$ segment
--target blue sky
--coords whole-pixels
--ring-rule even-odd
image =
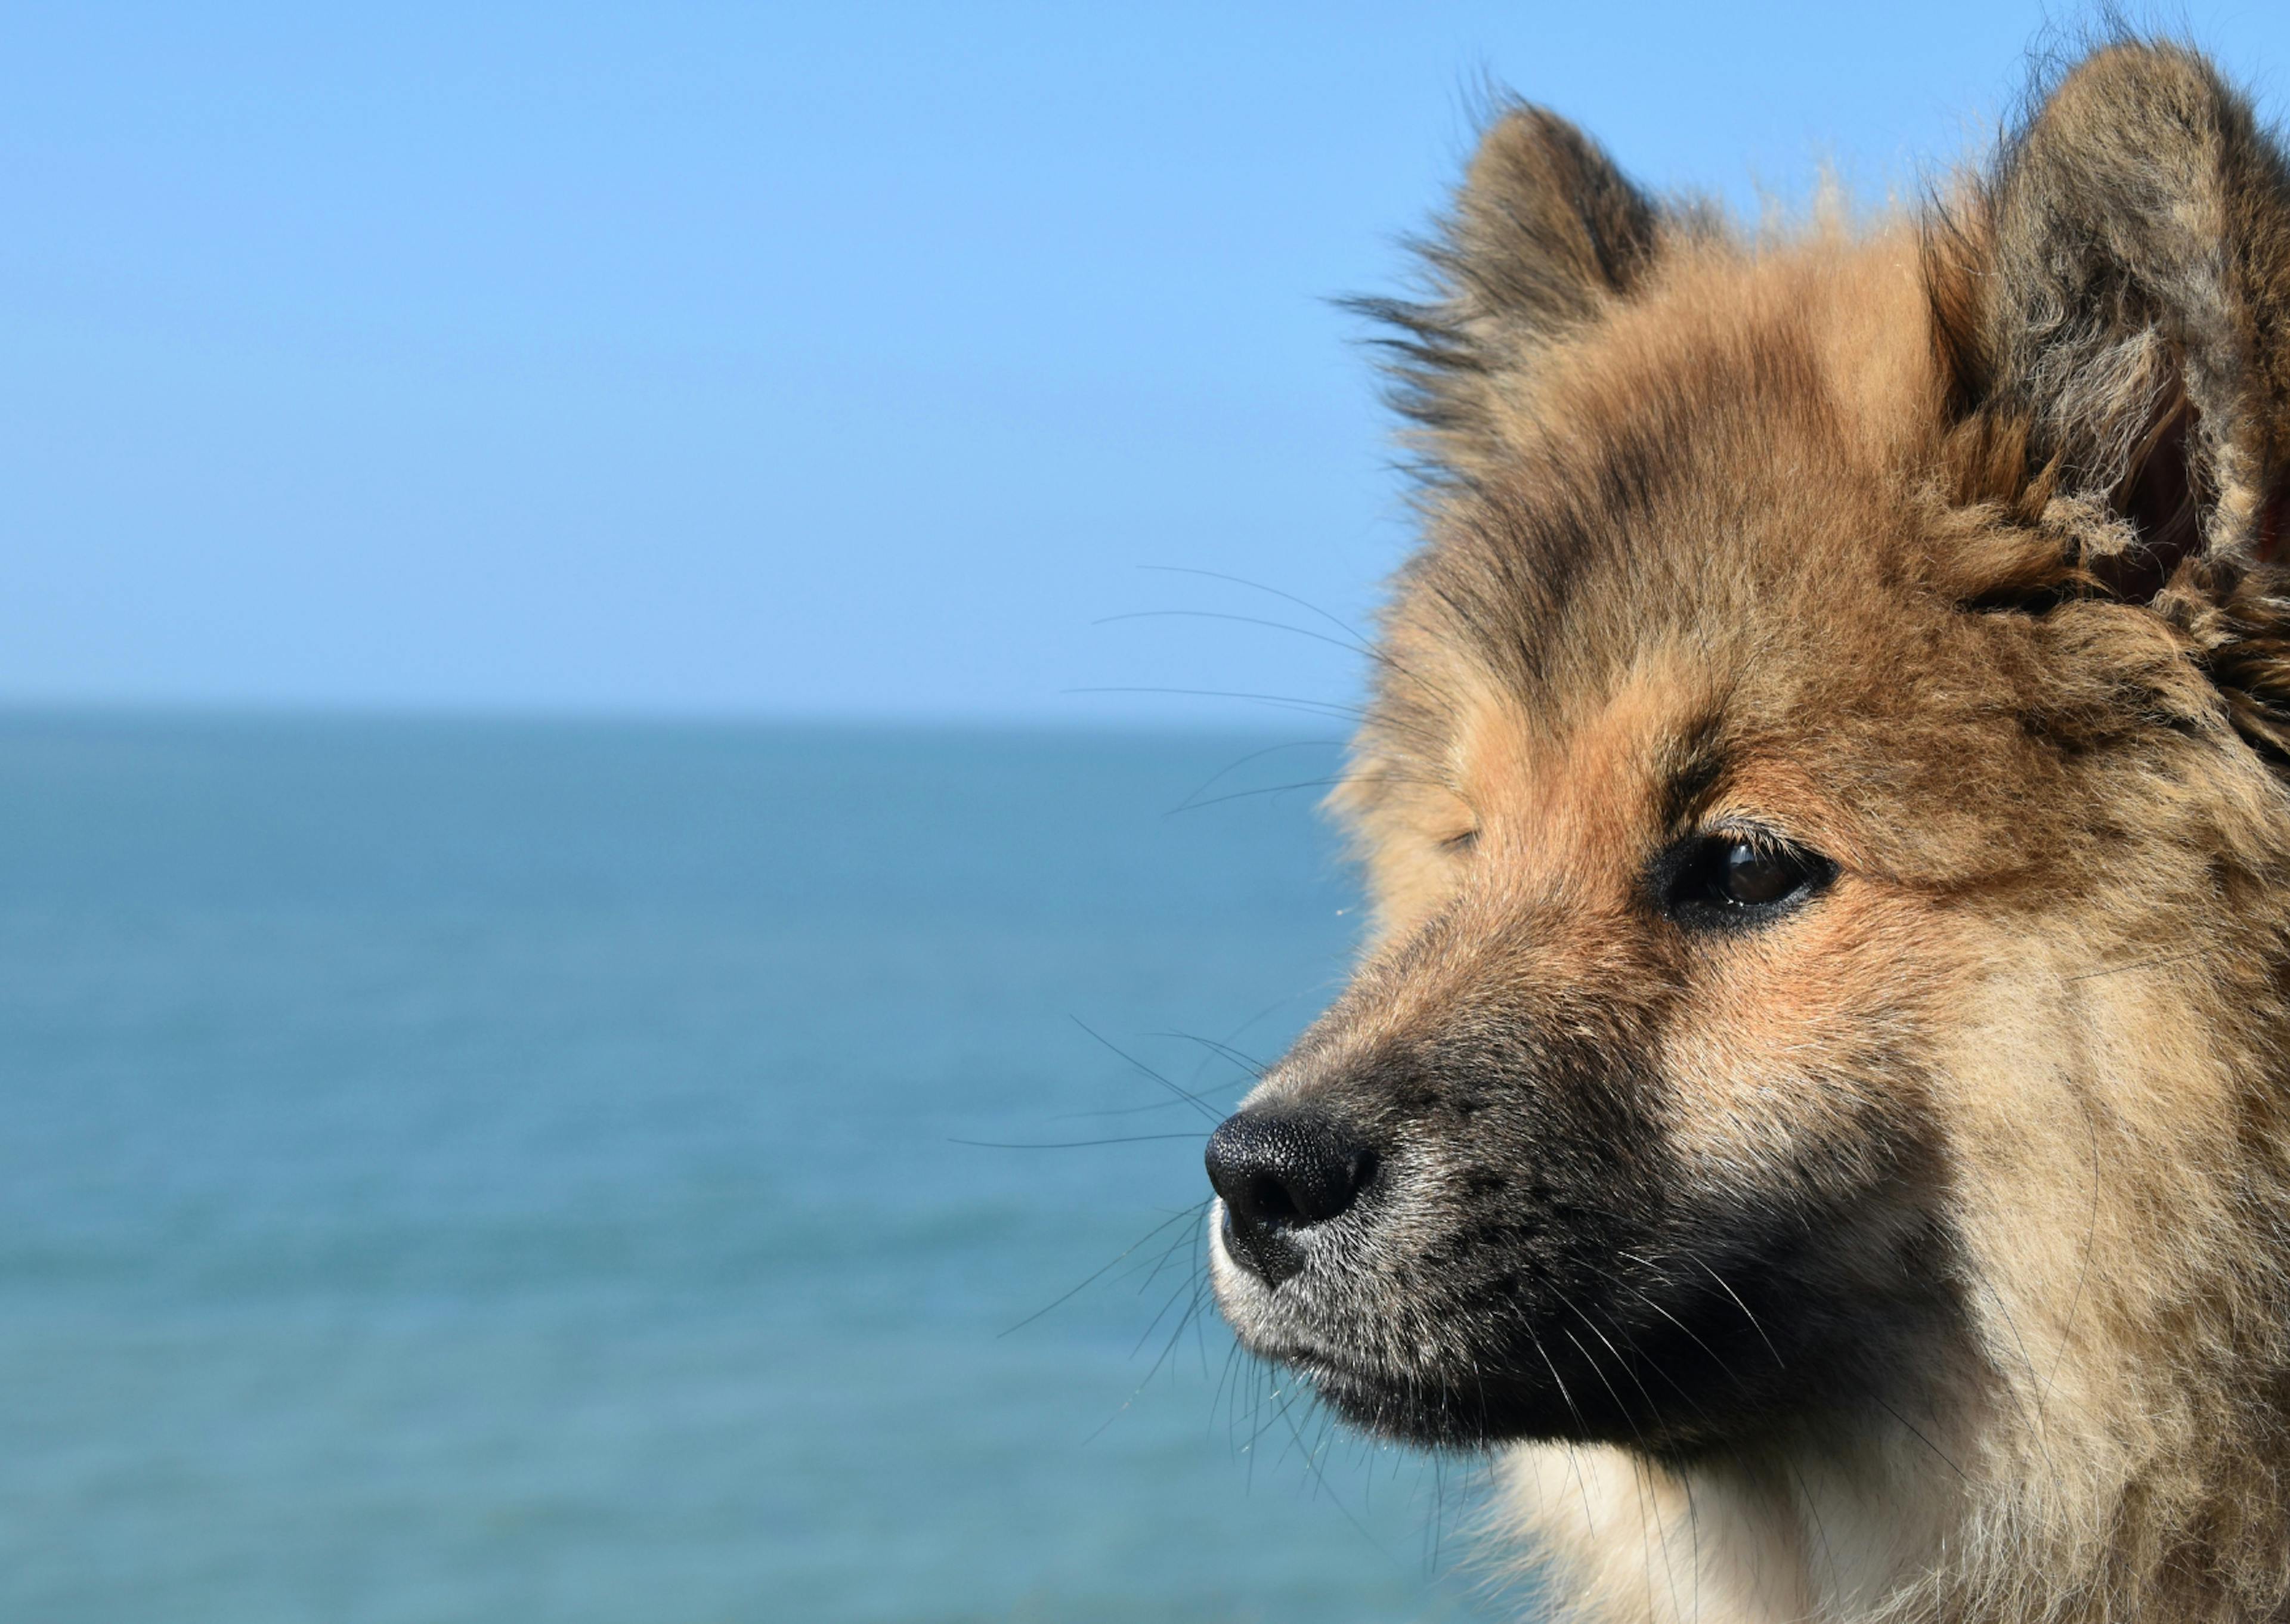
[[[1357,620],[1405,546],[1405,524],[1359,326],[1331,298],[1397,287],[1407,267],[1396,241],[1436,207],[1466,152],[1480,86],[1498,81],[1577,118],[1649,184],[1707,189],[1750,210],[1762,190],[1799,198],[1824,160],[1870,199],[1924,177],[1986,137],[2054,12],[2027,4],[1597,6],[1568,4],[477,8],[8,8],[0,25],[0,700],[1093,720],[1250,716],[1231,702],[1071,692],[1137,684],[1341,697],[1357,661],[1313,639],[1217,620],[1103,618],[1171,609],[1289,616],[1289,604],[1170,566],[1245,576]],[[2277,3],[2174,12],[2281,116],[2290,21]]]

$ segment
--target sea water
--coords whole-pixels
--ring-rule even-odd
[[[1236,1359],[1199,1293],[1202,1112],[1165,1084],[1226,1105],[1331,993],[1356,940],[1353,884],[1313,806],[1334,756],[1326,740],[540,722],[20,714],[0,720],[0,1620],[112,1624],[492,1620],[1402,1620],[1505,1616],[1462,1556],[1479,1473],[1351,1439],[1276,1374]]]

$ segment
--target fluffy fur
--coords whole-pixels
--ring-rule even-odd
[[[2281,1616],[2290,1602],[2290,573],[2279,562],[2290,454],[2290,172],[2243,100],[2189,50],[2123,40],[2063,74],[1988,167],[1916,217],[1745,240],[1707,212],[1650,200],[1563,120],[1521,106],[1492,124],[1430,260],[1431,298],[1374,307],[1396,329],[1399,398],[1426,464],[1424,538],[1385,615],[1373,701],[1335,804],[1358,836],[1377,922],[1354,983],[1247,1104],[1324,1111],[1373,1151],[1373,1173],[1350,1211],[1294,1234],[1298,1271],[1273,1285],[1212,1245],[1220,1300],[1248,1345],[1307,1371],[1347,1416],[1390,1436],[1497,1452],[1506,1523],[1541,1557],[1559,1605],[1589,1620],[2176,1620]],[[1735,929],[1680,911],[1676,863],[1726,829],[1821,856],[1835,877]]]

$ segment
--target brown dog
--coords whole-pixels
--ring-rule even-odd
[[[1222,1308],[1249,1348],[1301,1370],[1347,1418],[1388,1436],[1499,1452],[1503,1497],[1567,1605],[1597,1619],[2189,1620],[2281,1616],[2290,1601],[2290,172],[2242,99],[2184,49],[2121,42],[2068,73],[1984,176],[1918,220],[1746,242],[1709,213],[1648,200],[1569,124],[1519,107],[1488,132],[1431,262],[1435,299],[1378,308],[1399,330],[1401,396],[1428,462],[1426,538],[1386,614],[1374,699],[1336,803],[1357,835],[1378,915],[1353,985],[1213,1138],[1213,1269]]]

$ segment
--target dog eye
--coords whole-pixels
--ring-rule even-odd
[[[1819,855],[1767,836],[1721,834],[1697,837],[1672,854],[1669,882],[1664,889],[1666,909],[1682,923],[1715,925],[1751,924],[1774,916],[1821,889],[1834,877],[1835,865]]]

